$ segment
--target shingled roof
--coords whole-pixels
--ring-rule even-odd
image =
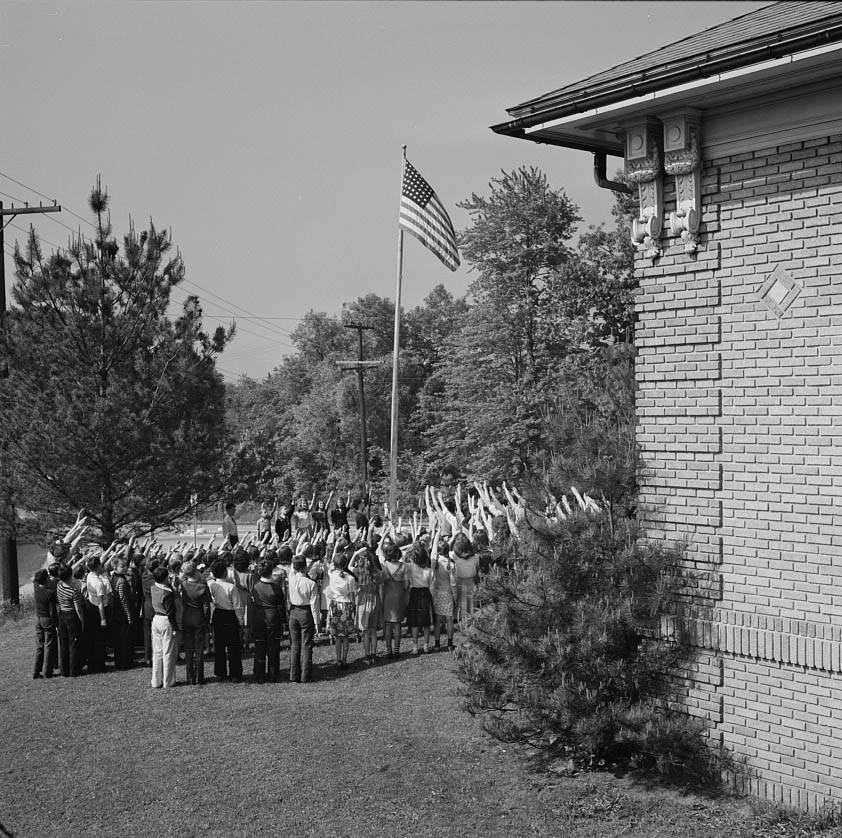
[[[514,121],[492,126],[492,131],[521,137],[524,129],[548,120],[582,112],[727,71],[750,67],[755,64],[842,40],[842,2],[802,2],[796,1],[776,3],[738,17],[574,83],[507,109]]]

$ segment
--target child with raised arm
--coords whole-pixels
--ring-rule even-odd
[[[434,620],[434,642],[436,650],[440,649],[440,636],[443,623],[446,631],[448,650],[452,651],[454,647],[455,577],[455,565],[449,553],[449,546],[446,541],[442,542],[440,530],[436,529],[431,549],[431,562],[434,573],[433,594]]]
[[[431,589],[434,582],[434,572],[431,568],[429,554],[421,541],[415,541],[410,547],[405,558],[409,568],[410,585],[407,612],[407,622],[412,634],[415,655],[429,651],[430,629],[433,622],[433,603]],[[424,640],[423,649],[419,647],[419,630],[423,630]]]
[[[259,545],[270,540],[273,528],[272,523],[272,519],[276,510],[276,502],[270,506],[269,501],[262,501],[260,516],[256,522],[256,538]]]
[[[350,635],[355,633],[356,581],[354,577],[347,569],[348,559],[341,542],[334,554],[329,579],[328,593],[329,601],[328,605],[330,633],[336,648],[336,661],[338,669],[343,669],[347,662]]]
[[[410,579],[409,568],[402,560],[401,552],[391,535],[384,535],[379,544],[378,551],[383,581],[383,601],[384,639],[388,657],[396,658],[400,656],[401,625],[405,617]]]
[[[353,555],[348,569],[355,575],[357,582],[356,629],[361,632],[365,664],[370,665],[375,663],[377,654],[377,632],[383,622],[383,612],[380,592],[382,581],[382,574],[374,552],[369,545],[363,545]]]

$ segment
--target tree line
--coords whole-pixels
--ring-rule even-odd
[[[460,249],[473,274],[466,297],[457,297],[443,285],[435,286],[419,306],[401,312],[400,427],[399,479],[404,504],[411,508],[424,484],[451,486],[464,479],[532,481],[550,488],[575,479],[614,501],[630,504],[634,486],[633,389],[634,287],[632,249],[624,228],[628,207],[618,195],[614,229],[588,228],[575,239],[580,212],[561,189],[554,189],[540,170],[524,167],[491,180],[487,196],[472,195],[461,203],[473,222],[459,237]],[[360,478],[358,383],[336,363],[357,357],[357,335],[342,323],[363,322],[374,328],[364,333],[364,356],[380,365],[365,372],[369,465],[376,496],[387,495],[394,302],[371,293],[345,303],[339,316],[311,310],[291,335],[296,350],[262,381],[245,379],[227,388],[227,415],[235,439],[230,470],[238,479],[235,491],[242,496],[289,495],[319,487],[354,486]]]
[[[123,530],[163,526],[188,509],[194,494],[200,502],[282,495],[360,483],[358,382],[336,363],[357,356],[356,334],[342,325],[349,319],[373,326],[363,334],[365,357],[380,363],[365,372],[371,483],[382,499],[388,470],[393,301],[372,293],[344,303],[340,316],[310,310],[291,335],[296,348],[266,378],[225,384],[215,365],[237,328],[204,330],[200,299],[189,295],[177,316],[170,315],[170,294],[185,278],[185,266],[168,233],[151,224],[118,239],[111,226],[107,192],[96,184],[89,201],[95,232],[46,257],[34,230],[15,251],[16,276],[0,342],[7,375],[0,382],[0,441],[3,447],[2,490],[18,510],[39,513],[39,526],[85,507],[107,541]],[[627,208],[618,194],[615,229],[589,228],[579,233],[579,208],[538,169],[523,167],[490,180],[488,194],[472,195],[460,204],[472,219],[458,243],[474,274],[466,296],[458,297],[441,284],[431,290],[420,306],[402,312],[399,476],[405,501],[412,504],[423,484],[450,485],[461,479],[532,480],[550,489],[574,481],[614,503],[631,504],[634,486],[633,398],[633,279],[631,247],[623,227]]]

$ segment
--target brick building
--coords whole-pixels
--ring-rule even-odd
[[[499,134],[593,152],[596,180],[605,187],[606,155],[624,157],[626,177],[639,197],[639,216],[630,232],[638,247],[638,438],[645,463],[639,504],[650,534],[690,541],[688,560],[697,577],[688,626],[699,654],[683,685],[685,707],[710,721],[711,735],[745,765],[741,787],[767,799],[807,809],[842,800],[842,456],[842,2],[785,2],[773,4],[508,110],[512,120],[493,127]]]

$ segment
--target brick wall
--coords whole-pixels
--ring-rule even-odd
[[[638,437],[645,465],[639,506],[650,533],[672,539],[689,539],[688,564],[700,580],[687,593],[698,656],[694,671],[681,681],[685,706],[711,721],[713,736],[745,764],[744,787],[763,797],[815,810],[827,797],[842,802],[842,771],[835,770],[831,755],[842,747],[842,487],[842,251],[842,136],[838,135],[704,162],[702,177],[703,206],[701,246],[696,256],[685,256],[680,240],[665,238],[663,255],[654,262],[638,257]],[[773,310],[758,297],[776,268],[798,292],[786,311]],[[674,206],[667,178],[666,209]]]

